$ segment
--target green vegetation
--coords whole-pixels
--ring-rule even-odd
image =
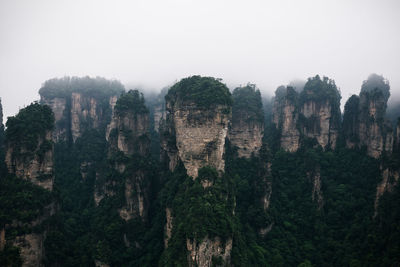
[[[374,204],[377,184],[381,181],[381,166],[396,170],[400,169],[399,150],[378,160],[368,157],[364,149],[348,150],[340,142],[335,150],[325,151],[315,145],[314,140],[305,139],[296,154],[278,150],[278,134],[271,120],[272,101],[265,101],[266,136],[259,156],[246,159],[237,157],[228,140],[225,149],[225,173],[219,173],[212,167],[202,167],[196,180],[188,176],[181,161],[173,172],[156,160],[138,155],[127,156],[123,153],[110,151],[110,144],[105,139],[105,124],[95,130],[88,125],[82,128],[82,135],[74,143],[56,142],[54,168],[55,176],[54,191],[50,192],[12,175],[0,175],[0,228],[19,220],[23,226],[7,228],[6,237],[10,242],[16,235],[46,230],[44,266],[93,266],[98,261],[113,266],[188,266],[186,240],[201,242],[206,238],[220,237],[223,245],[232,238],[231,264],[235,266],[396,266],[400,264],[400,186],[396,186],[382,196],[375,218]],[[231,96],[225,85],[213,78],[194,76],[182,80],[171,88],[165,99],[173,101],[195,101],[200,107],[207,108],[216,105],[231,105],[234,116],[243,109],[252,114],[252,118],[263,120],[260,92],[252,84],[236,89]],[[54,127],[53,116],[49,107],[33,103],[8,121],[5,139],[16,146],[23,146],[36,151],[38,137]],[[327,100],[334,107],[339,104],[340,94],[332,80],[316,77],[309,79],[302,92],[298,93],[291,87],[279,87],[275,95],[278,99],[291,101],[296,107],[308,100]],[[127,112],[142,113],[153,112],[157,99],[146,107],[143,95],[134,89],[120,96],[115,108],[121,115]],[[125,191],[126,181],[135,186],[129,194],[134,200],[141,194],[145,200],[145,217],[134,216],[128,221],[122,220],[119,211],[127,205]],[[352,136],[351,121],[356,120],[360,98],[352,97],[345,106],[344,133]],[[22,265],[18,249],[9,242],[0,254],[0,265]],[[54,201],[58,212],[36,227],[25,227],[45,212],[47,206]],[[168,248],[164,248],[166,208],[172,211],[172,235],[168,242]],[[322,201],[312,200],[316,176],[320,178]],[[51,146],[51,142],[44,142],[38,150],[41,155]],[[225,265],[221,257],[212,257],[212,265]],[[70,78],[64,80],[66,88],[72,83]],[[157,143],[158,137],[153,131],[151,139]],[[104,89],[104,96],[117,92]],[[55,91],[46,91],[49,97],[57,95]],[[175,136],[168,136],[171,142],[176,142]],[[71,92],[71,88],[57,92]],[[133,203],[133,209],[137,210],[137,203]]]
[[[383,95],[386,102],[389,99],[390,95],[390,86],[388,80],[386,80],[383,76],[375,74],[370,74],[372,75],[369,75],[368,79],[363,82],[361,90],[361,93],[367,93],[365,92],[372,93],[372,96],[373,95],[380,91]]]
[[[117,101],[116,105],[115,106],[115,111],[120,115],[126,114],[128,112],[132,112],[135,114],[145,114],[149,113],[149,111],[147,107],[145,105],[144,95],[137,90],[130,90],[126,93],[123,93]]]
[[[262,122],[264,121],[264,117],[261,98],[261,94],[254,84],[246,84],[248,86],[235,88],[232,94],[233,101],[232,112],[232,116],[233,120],[240,117],[243,112],[249,116],[243,119],[250,120],[254,120]]]
[[[69,77],[68,76],[61,78],[56,78],[48,80],[43,84],[39,91],[39,94],[44,97],[49,99],[57,97],[61,97],[61,98],[70,96],[72,92],[76,92],[81,93],[85,95],[91,95],[99,97],[105,97],[115,95],[119,95],[125,90],[123,85],[119,81],[113,80],[110,81],[100,77],[92,78],[88,76],[80,78],[81,77]]]
[[[300,94],[300,105],[310,100],[318,102],[327,101],[334,107],[337,108],[340,106],[340,100],[341,98],[340,93],[336,86],[335,82],[327,77],[325,77],[321,80],[320,76],[316,75],[315,77],[309,79],[305,85],[303,90]]]
[[[21,109],[17,115],[13,117],[9,117],[6,124],[7,127],[5,135],[6,135],[6,141],[14,147],[14,150],[18,153],[20,148],[24,148],[29,151],[34,151],[37,147],[40,138],[44,138],[47,131],[54,129],[54,117],[53,113],[49,107],[45,105],[40,105],[39,103],[35,102],[25,108]]]
[[[216,79],[211,77],[191,76],[183,79],[170,88],[166,97],[166,101],[175,101],[179,99],[184,102],[194,102],[197,106],[201,107],[208,108],[215,105],[224,105],[231,106],[232,104],[231,94],[225,84],[221,83],[220,79]]]

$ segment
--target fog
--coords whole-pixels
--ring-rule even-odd
[[[342,93],[342,107],[350,94],[359,93],[363,81],[373,72],[382,75],[390,81],[392,98],[400,95],[400,0],[291,0],[261,1],[209,0],[196,1],[186,0],[140,0],[132,1],[114,0],[110,1],[98,0],[87,1],[79,0],[60,1],[56,0],[0,0],[0,90],[5,116],[13,115],[22,107],[39,98],[37,92],[44,81],[51,78],[66,76],[98,76],[117,79],[130,87],[136,86],[149,90],[158,90],[184,77],[196,74],[221,78],[228,86],[233,87],[250,82],[256,84],[264,94],[272,94],[279,85],[301,81],[317,74],[334,79]]]

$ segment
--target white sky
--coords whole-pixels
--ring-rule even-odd
[[[75,76],[100,76],[117,79],[126,84],[135,84],[158,90],[186,76],[198,74],[222,78],[230,87],[249,82],[254,83],[264,92],[273,92],[277,86],[288,83],[293,79],[305,79],[316,74],[325,75],[335,80],[342,92],[342,105],[351,94],[359,92],[362,82],[373,72],[384,75],[390,81],[393,95],[400,95],[400,0],[259,0],[197,0],[130,0],[86,0],[0,0],[0,90],[5,116],[14,115],[20,108],[39,98],[37,91],[45,80],[66,75]]]

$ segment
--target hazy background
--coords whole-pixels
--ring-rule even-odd
[[[5,116],[14,115],[20,108],[39,98],[38,91],[44,81],[53,77],[72,76],[100,76],[117,79],[126,84],[143,87],[147,90],[158,90],[186,76],[197,74],[220,78],[231,87],[249,82],[254,83],[264,92],[271,94],[280,84],[287,84],[293,79],[305,79],[316,74],[325,75],[335,80],[342,92],[342,106],[351,94],[359,92],[362,83],[372,71],[389,79],[393,95],[400,95],[400,0],[287,0],[265,1],[203,0],[199,1],[181,0],[143,0],[133,1],[113,0],[107,1],[91,0],[0,0],[0,90]]]

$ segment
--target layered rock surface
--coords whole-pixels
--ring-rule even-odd
[[[225,147],[225,139],[228,133],[228,128],[231,118],[230,96],[229,91],[221,90],[220,103],[218,98],[213,99],[213,95],[206,95],[208,92],[191,92],[193,85],[186,85],[184,80],[171,88],[166,97],[166,119],[161,136],[161,145],[171,171],[175,169],[178,160],[182,161],[190,177],[197,178],[199,168],[206,166],[211,166],[223,173],[225,166],[225,162],[223,158]]]
[[[53,114],[49,107],[40,105],[35,103],[22,110],[14,117],[9,118],[7,124],[6,141],[6,153],[5,160],[9,173],[14,173],[17,177],[30,180],[32,183],[52,191],[53,185],[53,150],[52,133],[54,122]]]
[[[87,77],[81,78],[71,77],[67,77],[60,79],[53,79],[45,82],[39,92],[41,99],[41,103],[50,106],[55,116],[56,124],[55,130],[53,136],[53,141],[70,141],[74,142],[88,129],[96,129],[103,131],[111,119],[111,111],[116,102],[117,97],[124,91],[124,87],[117,81],[110,81],[100,78],[91,78]]]
[[[279,87],[276,92],[275,100],[273,110],[273,121],[280,135],[280,147],[285,150],[292,152],[297,151],[300,146],[301,141],[306,138],[315,139],[317,143],[324,149],[331,148],[335,148],[340,128],[340,94],[333,81],[325,77],[322,80],[318,75],[308,80],[300,94],[296,92],[294,88],[290,87]]]
[[[394,141],[393,131],[390,122],[385,117],[387,102],[389,95],[388,88],[385,90],[386,85],[383,80],[380,87],[369,88],[368,86],[369,80],[364,81],[360,96],[353,95],[346,104],[343,123],[343,127],[345,138],[347,148],[360,147],[366,147],[368,155],[375,158],[378,158],[385,152],[389,154],[392,152]]]
[[[149,112],[144,103],[143,95],[138,90],[132,90],[120,96],[114,106],[112,122],[108,126],[109,153],[111,157],[121,152],[128,159],[124,162],[117,162],[115,169],[125,177],[124,187],[125,205],[119,209],[119,213],[122,218],[127,221],[131,219],[139,217],[143,219],[147,218],[149,182],[147,180],[147,172],[139,167],[130,168],[129,157],[148,157],[150,152],[149,123]],[[99,198],[99,193],[96,197]]]
[[[264,133],[264,121],[260,90],[256,90],[255,86],[249,85],[245,87],[236,88],[233,92],[232,123],[228,133],[231,145],[237,148],[238,156],[241,157],[249,158],[253,155],[257,156],[262,146],[262,141]]]

